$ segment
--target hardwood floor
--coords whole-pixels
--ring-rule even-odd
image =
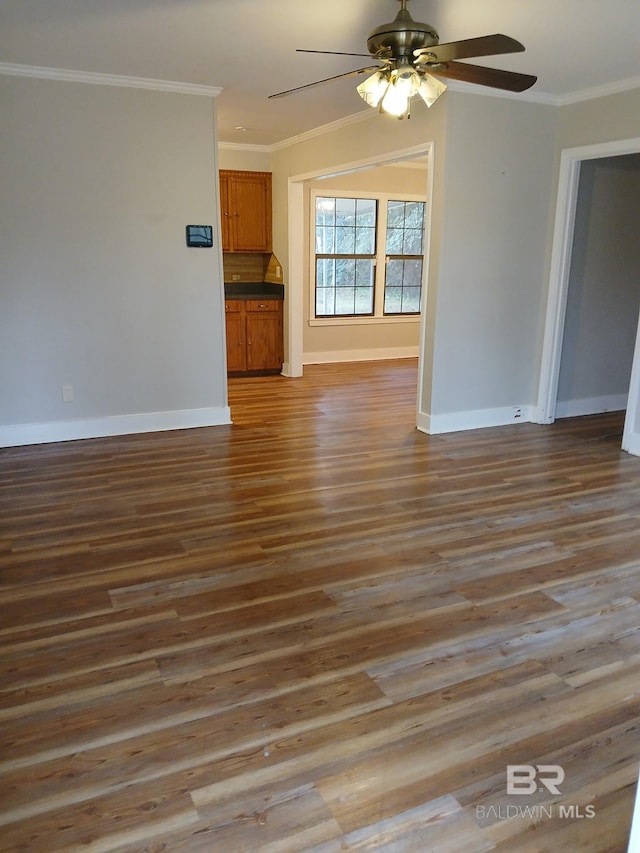
[[[625,851],[640,757],[640,459],[621,453],[621,414],[432,436],[415,431],[416,362],[410,361],[308,367],[304,379],[273,377],[230,380],[231,426],[0,450],[0,744],[0,851],[160,853],[331,853],[359,851],[434,853]],[[561,772],[542,768],[532,793],[507,793],[507,765],[558,765],[565,774],[556,794],[547,789]]]

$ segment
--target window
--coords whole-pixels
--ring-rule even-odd
[[[420,309],[424,253],[425,202],[415,198],[395,198],[382,194],[353,197],[312,194],[315,250],[313,254],[313,300],[316,318],[321,321],[331,318],[359,318],[363,321],[414,315],[419,315]]]
[[[376,240],[377,201],[369,199],[317,197],[316,205],[316,316],[369,315],[373,314],[374,276]]]
[[[386,274],[384,290],[384,314],[394,314],[419,313],[420,307],[423,260],[424,214],[425,202],[388,200],[387,206],[386,251]]]

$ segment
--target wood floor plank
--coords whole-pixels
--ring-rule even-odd
[[[430,436],[415,430],[416,361],[306,366],[304,378],[246,377],[228,382],[233,425],[0,450],[0,850],[9,853],[332,853],[368,850],[383,853],[521,853],[626,851],[640,756],[640,460],[620,450],[623,413]],[[532,795],[506,795],[507,765],[561,765],[565,776],[557,797],[540,784]],[[515,815],[499,811],[513,804],[528,807]],[[590,819],[575,810],[588,804],[596,810]]]

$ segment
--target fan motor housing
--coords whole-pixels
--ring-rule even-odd
[[[367,48],[372,55],[377,56],[391,52],[391,56],[396,59],[402,57],[413,57],[413,50],[439,44],[439,35],[431,25],[415,21],[404,7],[398,13],[393,21],[379,26],[372,30],[367,39]]]

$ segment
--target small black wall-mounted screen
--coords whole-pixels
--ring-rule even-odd
[[[212,235],[212,226],[208,225],[186,225],[186,238],[187,246],[192,247],[209,248],[213,246]]]

